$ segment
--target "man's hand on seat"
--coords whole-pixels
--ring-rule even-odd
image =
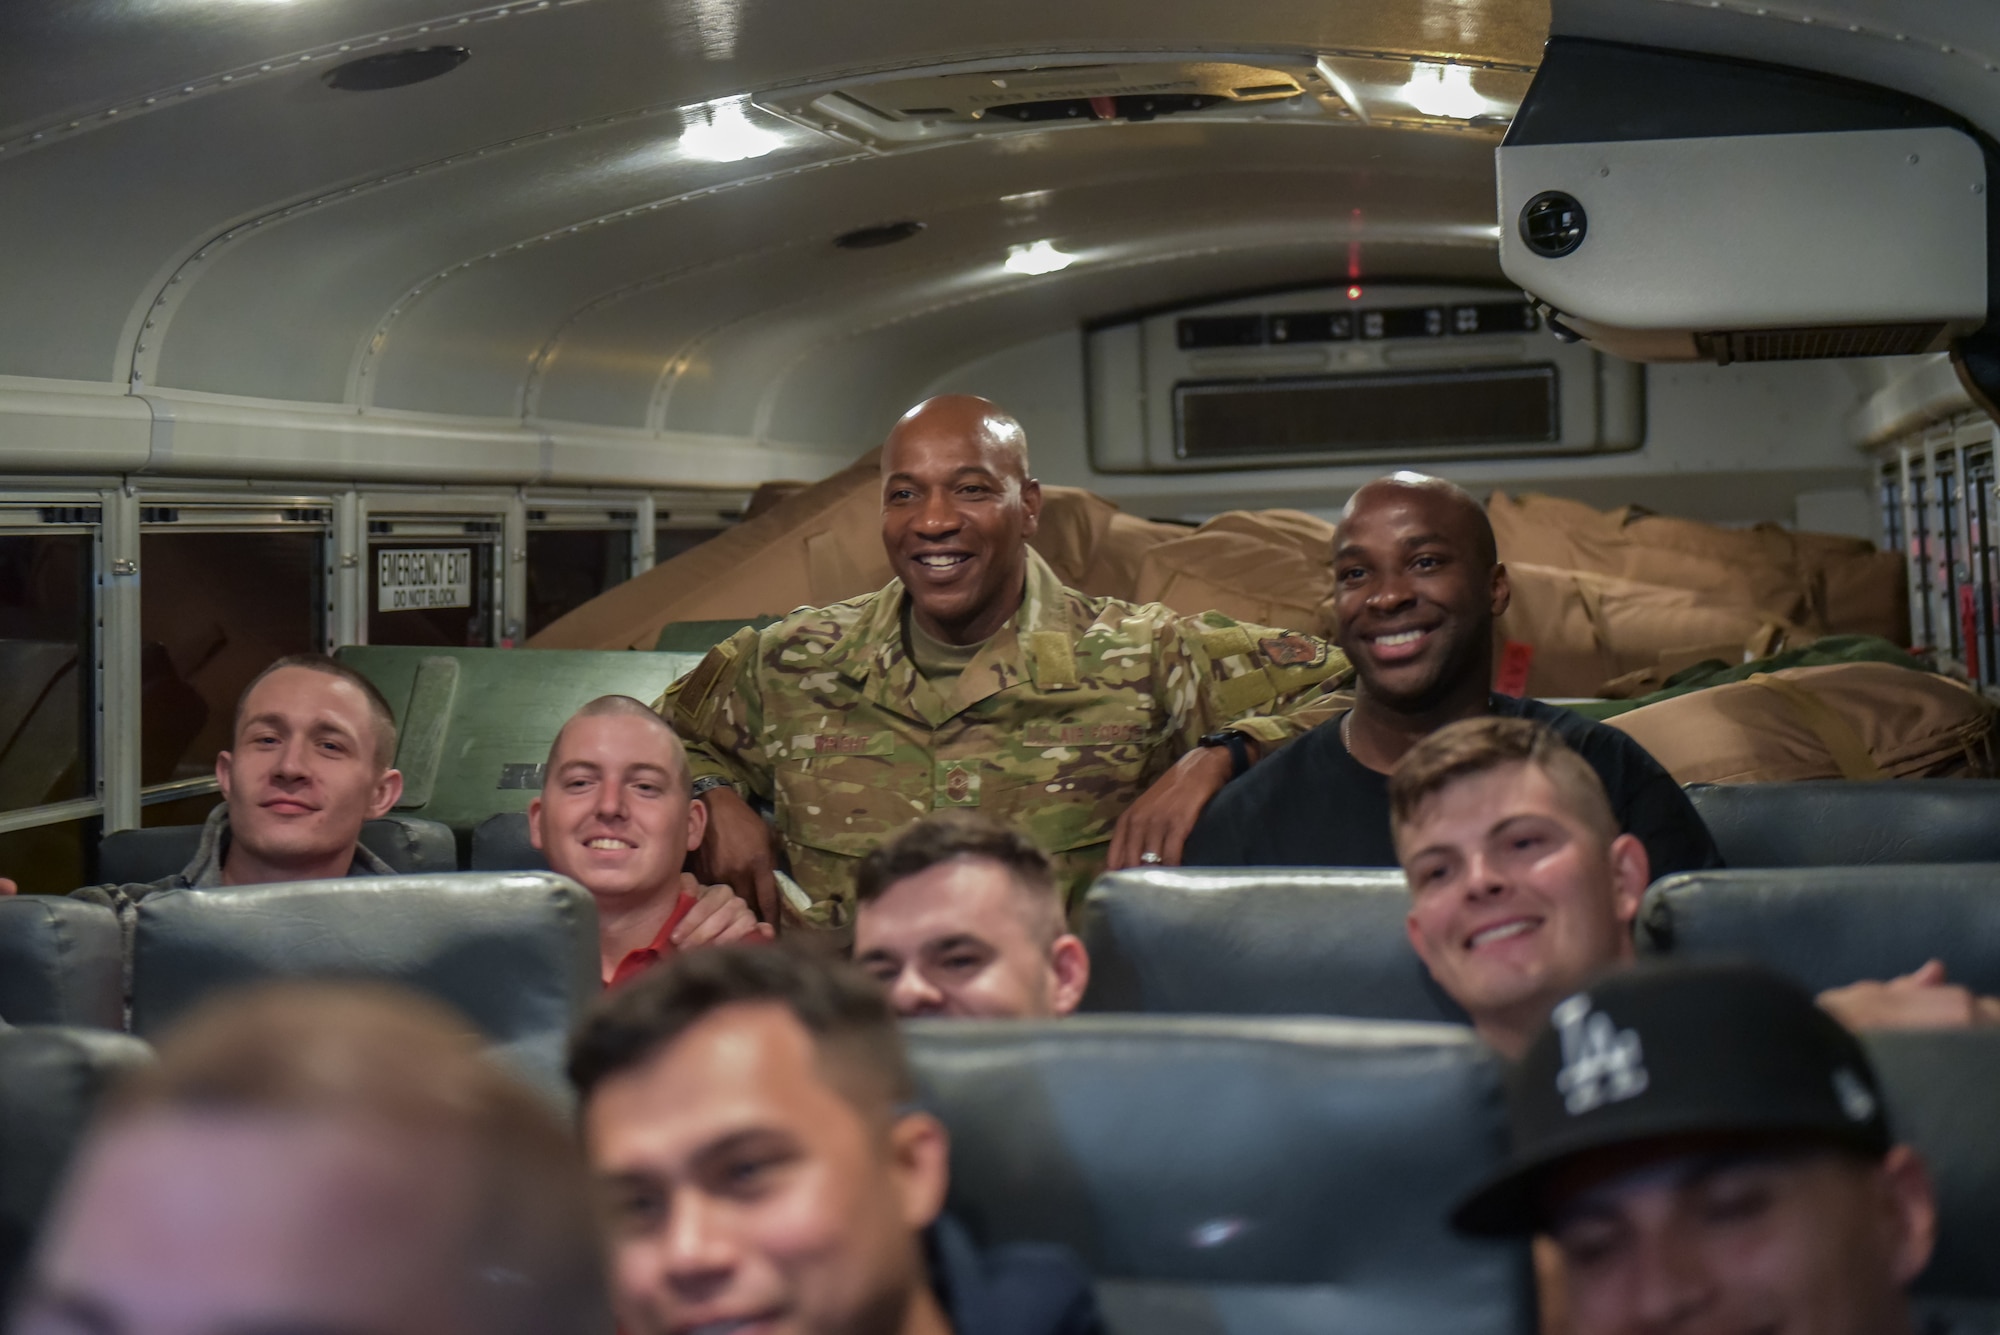
[[[770,924],[759,921],[749,905],[728,885],[701,886],[690,874],[682,873],[683,891],[696,897],[695,904],[675,927],[671,938],[675,948],[683,950],[751,941],[770,941],[776,933]]]
[[[769,825],[732,788],[715,786],[695,799],[707,803],[709,816],[706,833],[694,854],[695,872],[701,883],[727,885],[755,911],[758,918],[774,927],[779,922],[779,894],[774,874],[776,866]]]
[[[9,896],[18,894],[18,887],[15,881],[0,876],[0,896]]]
[[[1130,806],[1116,823],[1106,865],[1108,870],[1143,865],[1179,866],[1186,839],[1208,803],[1231,778],[1233,761],[1226,747],[1200,747],[1185,755]]]
[[[1935,958],[1909,974],[1885,981],[1864,981],[1820,993],[1819,1004],[1852,1031],[1898,1029],[1955,1028],[2000,1023],[2000,999],[1977,996],[1964,987],[1948,982],[1944,965]]]

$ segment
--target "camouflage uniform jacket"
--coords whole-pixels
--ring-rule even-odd
[[[778,829],[794,876],[814,902],[807,920],[825,927],[847,926],[855,862],[889,834],[936,809],[973,808],[1027,833],[1050,853],[1072,906],[1101,868],[1115,822],[1132,801],[1206,733],[1227,726],[1256,737],[1267,753],[1346,707],[1346,698],[1325,694],[1348,666],[1340,652],[1309,636],[1237,623],[1215,612],[1187,618],[1164,607],[1090,597],[1064,587],[1045,561],[1030,551],[1023,606],[963,670],[947,698],[917,671],[904,644],[902,584],[827,608],[802,608],[761,631],[747,628],[715,648],[657,703],[687,743],[694,777],[718,776],[775,806]]]

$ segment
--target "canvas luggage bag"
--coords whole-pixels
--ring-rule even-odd
[[[1607,681],[1644,668],[1670,672],[1711,657],[1739,663],[1811,637],[1754,607],[1723,602],[1689,591],[1577,570],[1510,562],[1511,601],[1498,624],[1500,676],[1499,688],[1509,693],[1549,697],[1595,697]]]
[[[1881,550],[1867,540],[1807,532],[1793,533],[1802,566],[1811,581],[1823,621],[1830,633],[1873,635],[1907,648],[1910,642],[1907,565],[1901,552]]]
[[[1940,675],[1880,662],[1855,662],[1789,669],[1686,694],[1613,717],[1606,722],[1636,739],[1682,784],[1889,778],[1992,777],[1995,771],[1994,709],[1971,688]]]
[[[1535,494],[1513,498],[1496,491],[1486,506],[1502,561],[1591,571],[1666,587],[1681,588],[1759,608],[1771,616],[1819,634],[1827,629],[1823,601],[1793,535],[1775,524],[1735,529],[1648,513],[1634,506],[1605,513],[1578,502]]]
[[[1280,510],[1256,512],[1229,512],[1154,547],[1145,554],[1133,596],[1137,602],[1159,602],[1185,615],[1213,610],[1258,625],[1311,632],[1320,629],[1320,606],[1330,596],[1332,524],[1301,512]]]

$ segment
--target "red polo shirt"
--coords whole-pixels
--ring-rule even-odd
[[[652,942],[628,953],[618,963],[607,986],[607,990],[618,987],[651,968],[676,951],[671,939],[672,932],[696,904],[696,896],[681,890],[671,913]]]

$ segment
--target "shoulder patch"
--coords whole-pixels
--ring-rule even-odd
[[[1302,634],[1287,633],[1260,639],[1258,645],[1270,663],[1282,667],[1315,667],[1327,662],[1328,648],[1325,642]]]
[[[674,698],[671,721],[683,738],[694,738],[705,731],[714,714],[716,696],[733,686],[740,659],[735,636],[715,646],[685,678]]]

